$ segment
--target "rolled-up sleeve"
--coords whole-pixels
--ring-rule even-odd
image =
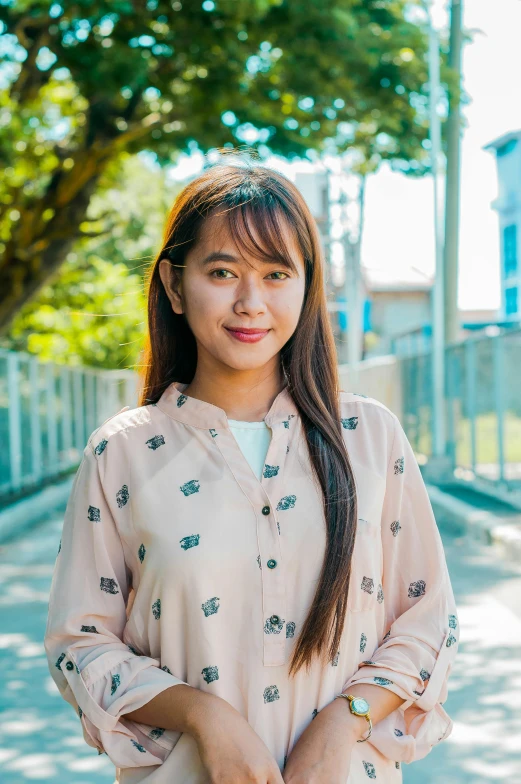
[[[44,642],[50,673],[62,697],[73,706],[80,718],[85,741],[101,753],[106,752],[116,767],[135,767],[157,765],[163,763],[181,733],[152,727],[125,719],[123,715],[143,706],[165,689],[185,682],[161,667],[159,660],[140,654],[123,641],[131,583],[131,572],[125,560],[124,546],[102,482],[104,468],[100,464],[100,458],[89,441],[75,477],[67,507],[51,585],[47,624]]]
[[[447,737],[452,729],[452,721],[442,707],[448,693],[448,679],[458,647],[459,625],[456,607],[442,543],[426,487],[412,448],[398,418],[392,413],[394,424],[387,473],[381,524],[383,557],[383,600],[385,615],[384,631],[381,643],[342,688],[343,692],[356,683],[376,684],[389,689],[406,701],[396,710],[374,726],[370,742],[389,758],[409,762],[426,756],[435,744]]]

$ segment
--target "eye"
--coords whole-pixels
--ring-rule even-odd
[[[219,279],[228,279],[226,273],[230,273],[233,277],[233,273],[231,271],[224,268],[218,268],[211,271],[209,275]],[[284,277],[278,277],[274,280],[283,280],[289,277],[287,273],[280,271],[274,271],[267,276],[268,278],[274,275]],[[224,276],[218,273],[225,273]]]

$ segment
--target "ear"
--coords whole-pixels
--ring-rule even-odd
[[[159,273],[164,287],[171,304],[174,313],[180,315],[184,312],[181,287],[181,276],[177,270],[168,259],[162,259],[159,263]]]

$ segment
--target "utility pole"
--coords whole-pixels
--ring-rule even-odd
[[[430,111],[431,166],[434,194],[435,280],[432,296],[432,400],[433,406],[432,429],[432,455],[425,474],[434,481],[447,475],[450,469],[451,457],[445,452],[447,443],[445,385],[446,366],[445,361],[447,343],[457,339],[459,326],[457,303],[458,253],[460,129],[459,98],[452,96],[447,125],[447,149],[445,191],[445,203],[443,204],[441,182],[444,166],[441,141],[441,123],[438,111],[440,92],[440,62],[439,37],[432,20],[431,13],[432,0],[426,0],[425,4],[428,15],[429,31],[429,79]],[[462,0],[451,0],[451,65],[457,72],[461,83],[461,46]]]
[[[345,300],[346,314],[348,318],[347,341],[347,363],[349,367],[350,379],[350,384],[354,389],[357,383],[358,365],[362,358],[363,338],[363,332],[362,321],[364,296],[361,273],[361,245],[364,221],[365,191],[365,176],[354,174],[350,165],[350,161],[346,158],[343,163],[340,179],[340,188],[341,192],[339,200],[343,214],[341,218],[342,228],[342,242],[344,261],[344,270],[345,276],[343,290]]]
[[[459,319],[457,297],[459,259],[458,255],[459,239],[460,168],[460,104],[461,72],[463,0],[451,0],[450,39],[449,65],[457,74],[457,88],[455,93],[449,90],[449,112],[446,124],[447,144],[447,160],[444,267],[445,329],[445,343],[451,343],[459,338]]]
[[[358,184],[358,192],[351,205],[356,211],[356,218],[349,219],[343,239],[345,271],[345,279],[344,290],[349,318],[347,335],[348,345],[348,363],[353,384],[357,383],[356,377],[358,366],[362,356],[363,331],[362,326],[363,304],[363,291],[361,273],[361,244],[363,228],[365,185],[365,177],[360,177]]]
[[[432,457],[436,460],[444,459],[446,436],[445,427],[445,400],[444,396],[445,376],[445,357],[444,286],[444,274],[443,257],[444,251],[443,218],[443,194],[441,184],[444,171],[444,164],[441,141],[441,121],[438,110],[440,95],[440,61],[439,36],[431,18],[430,5],[427,7],[429,27],[429,98],[430,118],[431,170],[433,186],[434,214],[435,267],[434,285],[431,294],[432,352],[432,402],[433,406],[432,427]]]

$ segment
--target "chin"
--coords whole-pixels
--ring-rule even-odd
[[[244,346],[250,349],[249,355],[244,356],[244,358],[232,357],[224,357],[220,358],[221,362],[230,368],[237,371],[244,371],[259,370],[266,366],[269,362],[273,360],[274,355],[256,357],[253,350],[255,346]]]
[[[260,370],[267,365],[267,360],[262,362],[246,362],[242,363],[232,362],[228,362],[224,363],[230,368],[236,371],[245,371]]]

